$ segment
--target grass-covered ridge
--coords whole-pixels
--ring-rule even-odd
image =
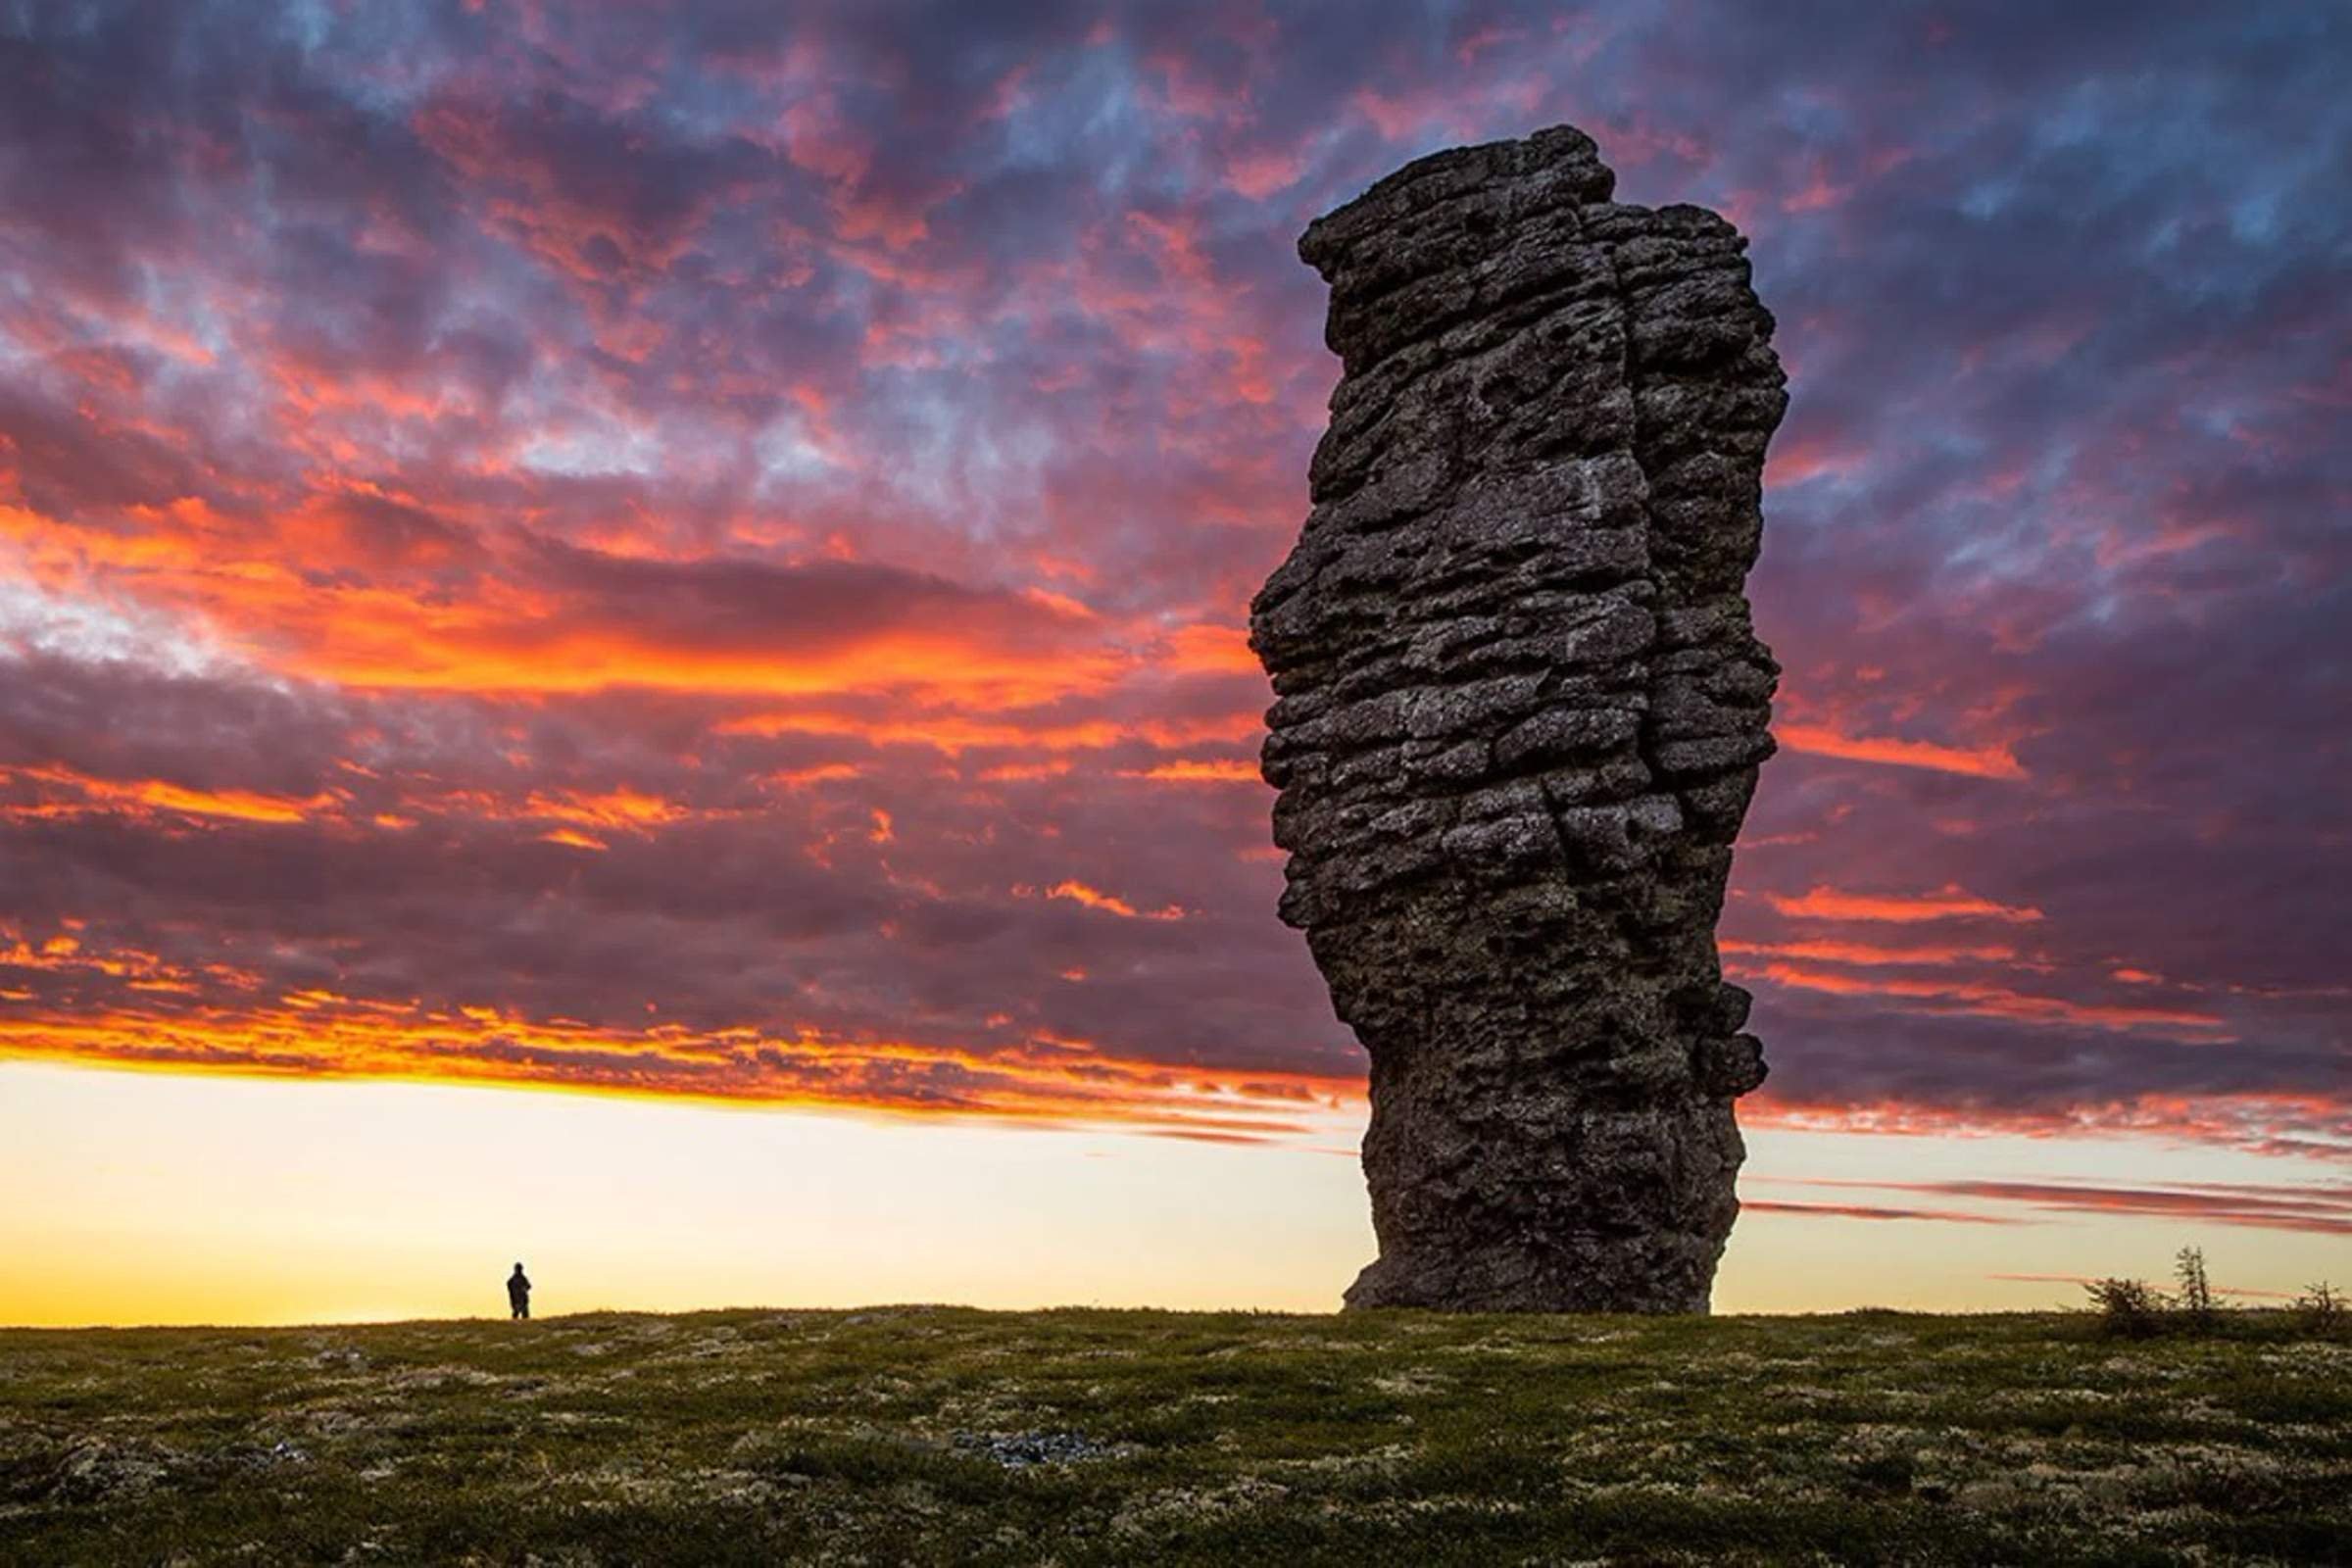
[[[2281,1314],[2234,1314],[2217,1337],[2116,1342],[2079,1315],[1659,1319],[982,1311],[908,1307],[407,1324],[336,1329],[0,1332],[0,1562],[1196,1562],[1200,1563],[2352,1561],[2352,1345],[2298,1334]]]

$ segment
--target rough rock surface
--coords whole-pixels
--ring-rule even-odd
[[[1348,1305],[1501,1310],[1703,1311],[1734,1216],[1741,1146],[1731,1103],[1765,1076],[1744,992],[1723,982],[1714,939],[1735,839],[1764,759],[1777,666],[1753,632],[1741,584],[1759,547],[1761,464],[1787,396],[1738,231],[1704,209],[1621,206],[1590,137],[1562,128],[1418,160],[1308,227],[1298,250],[1332,286],[1326,339],[1345,367],[1310,472],[1312,514],[1251,608],[1251,641],[1275,683],[1262,772],[1277,789],[1275,842],[1290,853],[1282,918],[1304,930],[1335,1003],[1371,1054],[1372,1118],[1363,1152],[1381,1253],[1348,1292]]]

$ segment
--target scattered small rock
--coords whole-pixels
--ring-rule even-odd
[[[46,1475],[32,1474],[20,1489],[27,1500],[92,1504],[151,1491],[171,1477],[176,1456],[162,1446],[145,1442],[112,1443],[93,1436],[70,1441]]]
[[[953,1436],[954,1446],[961,1452],[985,1457],[1007,1469],[1019,1469],[1048,1464],[1062,1464],[1114,1456],[1120,1449],[1074,1432],[1033,1431],[1010,1433],[980,1433],[958,1430]]]

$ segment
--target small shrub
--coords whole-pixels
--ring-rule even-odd
[[[2176,1275],[2180,1288],[2175,1299],[2179,1310],[2194,1332],[2210,1332],[2217,1323],[2218,1309],[2213,1291],[2209,1283],[2201,1249],[2185,1246],[2177,1254]]]
[[[2101,1331],[2112,1336],[2127,1338],[2148,1338],[2162,1332],[2164,1315],[2169,1304],[2164,1295],[2142,1280],[2108,1278],[2085,1284],[2091,1309],[2099,1315]]]
[[[1914,1455],[1905,1451],[1891,1450],[1866,1456],[1851,1464],[1850,1473],[1858,1491],[1900,1494],[1912,1491],[1917,1481],[1917,1462]]]
[[[2296,1298],[2294,1306],[2304,1330],[2314,1335],[2332,1337],[2342,1334],[2352,1322],[2352,1302],[2327,1281],[2320,1281],[2308,1287],[2305,1293]]]

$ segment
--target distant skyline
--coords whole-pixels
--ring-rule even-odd
[[[1415,155],[1570,122],[1593,134],[1626,201],[1712,205],[1745,229],[1793,398],[1769,465],[1756,619],[1787,672],[1721,934],[1774,1073],[1739,1109],[1758,1144],[1723,1290],[1730,1305],[2040,1304],[2080,1272],[2161,1273],[2174,1246],[2204,1242],[2224,1283],[2272,1292],[2352,1273],[2352,441],[2351,17],[2314,5],[1303,5],[239,4],[216,1],[0,10],[0,1176],[43,1200],[0,1224],[0,1321],[140,1320],[160,1298],[259,1318],[457,1308],[393,1266],[402,1247],[443,1271],[466,1179],[495,1183],[501,1118],[537,1164],[501,1223],[594,1239],[541,1281],[551,1312],[584,1269],[623,1305],[808,1284],[807,1304],[910,1291],[1013,1303],[1026,1282],[1178,1303],[1327,1304],[1371,1251],[1353,1164],[1364,1066],[1296,934],[1280,927],[1247,600],[1295,536],[1336,364],[1321,345],[1323,287],[1293,252],[1303,223]],[[298,1185],[385,1195],[318,1286],[211,1286],[201,1246],[268,1260],[323,1218]],[[766,1261],[726,1200],[730,1189],[791,1211]],[[931,1271],[823,1231],[828,1211],[894,1242]],[[686,1268],[681,1237],[728,1250],[750,1273]],[[792,1202],[815,1169],[856,1200]],[[139,1267],[188,1238],[169,1290]],[[670,1238],[613,1235],[616,1208]]]

